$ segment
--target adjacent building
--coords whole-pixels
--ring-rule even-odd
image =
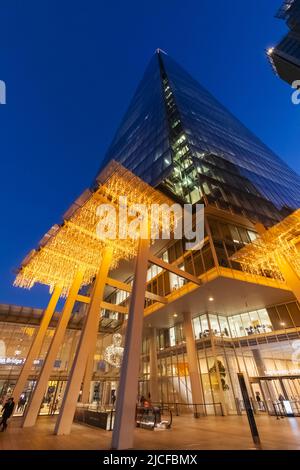
[[[280,9],[277,13],[276,17],[285,21],[289,30],[289,31],[275,47],[268,49],[267,53],[270,61],[275,71],[281,79],[291,84],[295,81],[300,79],[300,0],[285,0]]]

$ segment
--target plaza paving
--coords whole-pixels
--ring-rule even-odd
[[[168,450],[177,449],[201,449],[205,450],[214,449],[254,449],[246,417],[237,416],[221,417],[209,417],[197,419],[181,416],[174,419],[172,429],[155,431],[135,429],[134,449],[164,449]],[[111,441],[111,432],[74,423],[70,436],[55,436],[53,432],[55,417],[39,417],[36,427],[24,429],[20,428],[20,418],[13,418],[10,422],[7,431],[0,433],[0,450],[75,450],[79,449],[90,450],[109,449]],[[288,418],[277,420],[273,417],[262,416],[256,418],[262,444],[262,449],[300,450],[300,418]]]

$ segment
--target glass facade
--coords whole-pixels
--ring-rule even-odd
[[[168,190],[183,200],[194,203],[200,202],[246,216],[251,219],[260,220],[269,225],[282,218],[289,211],[300,206],[300,177],[254,135],[207,91],[174,61],[168,55],[158,52],[152,59],[137,90],[104,161],[115,159],[151,184]]]
[[[153,185],[158,184],[167,172],[171,162],[171,151],[169,143],[167,122],[164,109],[164,102],[159,69],[156,56],[154,56],[151,61],[137,90],[110,147],[105,158],[105,164],[112,160],[116,160],[135,173],[145,181]]]
[[[290,31],[283,38],[276,47],[268,49],[267,54],[270,62],[273,68],[280,78],[291,84],[296,80],[299,80],[300,72],[300,0],[284,0],[283,4],[275,16],[285,21]]]
[[[253,406],[258,406],[255,401],[256,391],[260,392],[263,399],[260,411],[273,414],[273,403],[281,393],[298,406],[300,405],[300,367],[294,362],[295,341],[299,342],[300,308],[296,301],[229,316],[221,313],[207,312],[194,316],[192,321],[203,395],[203,402],[197,411],[204,415],[221,415],[225,408],[229,414],[243,413],[243,403],[237,377],[237,372],[244,372]],[[188,363],[184,325],[179,321],[169,328],[156,330],[157,379],[158,401],[171,406],[174,412],[180,414],[194,412]],[[0,399],[4,399],[12,391],[37,329],[37,325],[25,325],[0,321]],[[105,351],[113,342],[113,332],[99,333],[93,360],[93,371],[88,400],[92,407],[107,410],[114,406],[113,395],[118,393],[120,369],[108,363],[105,359]],[[68,329],[53,368],[44,397],[40,413],[50,415],[59,411],[80,333],[80,330]],[[54,328],[49,328],[41,351],[33,366],[23,394],[25,399],[16,409],[16,416],[23,413],[34,386],[44,358],[54,332]],[[140,365],[139,396],[147,396],[150,391],[150,377],[152,373],[150,362],[150,336],[145,332],[143,339]],[[124,339],[126,328],[126,320],[118,330]]]
[[[292,57],[293,57],[297,58],[300,62],[300,34],[290,33],[278,44],[277,48],[278,50],[283,52]]]
[[[204,399],[203,414],[220,414],[224,405],[229,415],[244,412],[242,399],[237,377],[237,372],[243,372],[246,378],[248,390],[254,410],[274,414],[274,403],[281,393],[290,401],[297,411],[300,403],[300,370],[293,359],[295,345],[293,341],[300,337],[295,329],[300,323],[300,309],[297,301],[230,316],[212,313],[204,313],[193,318],[193,327]],[[191,391],[183,325],[179,323],[172,327],[157,332],[157,345],[160,399],[166,403],[173,403],[175,411],[182,413],[190,411],[187,405],[191,403]],[[143,392],[147,391],[150,372],[146,354],[144,361],[144,368],[147,372],[144,377]],[[262,401],[259,405],[256,401],[256,392],[261,393]],[[280,321],[280,325],[276,324],[276,315]],[[289,316],[283,317],[283,310]]]

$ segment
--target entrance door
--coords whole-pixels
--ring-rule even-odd
[[[265,395],[260,382],[256,382],[258,383],[251,383],[251,385],[253,393],[255,410],[258,412],[265,412],[267,411],[267,407],[265,397]]]
[[[44,396],[42,404],[40,410],[40,415],[49,415],[58,414],[62,401],[65,390],[66,385],[66,381],[57,380],[55,381],[49,381],[46,392]]]

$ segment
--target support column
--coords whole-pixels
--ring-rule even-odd
[[[75,276],[67,298],[60,316],[60,318],[50,345],[45,361],[28,405],[26,408],[25,414],[23,422],[23,427],[29,427],[34,425],[36,421],[40,408],[41,404],[48,382],[51,373],[61,344],[63,340],[68,323],[83,279],[83,271],[78,271]]]
[[[266,407],[269,404],[265,401],[269,398],[269,402],[271,399],[271,403],[269,405],[273,406],[272,405],[272,401],[274,401],[278,399],[276,391],[272,382],[270,381],[267,386],[265,382],[260,382],[261,389],[263,393],[263,397],[265,402]],[[260,377],[264,377],[266,374],[267,367],[265,365],[263,358],[259,349],[257,348],[251,350],[252,352],[254,361],[257,368],[258,374]],[[251,392],[252,394],[252,390],[251,388]]]
[[[112,449],[127,449],[133,447],[133,443],[135,424],[136,401],[138,386],[139,368],[141,352],[144,307],[149,250],[149,240],[140,239],[139,249],[136,261],[134,281],[133,283],[125,341],[125,345],[120,377],[116,407],[116,412],[112,440]]]
[[[156,328],[152,328],[151,331],[149,340],[150,352],[149,350],[150,356],[150,378],[149,385],[151,400],[153,403],[158,402],[159,397],[158,382],[158,370],[157,349]]]
[[[56,285],[53,292],[47,307],[44,312],[37,334],[34,338],[25,361],[18,379],[13,391],[14,398],[16,403],[17,403],[24,389],[33,364],[33,361],[37,358],[42,346],[45,336],[48,327],[60,296],[61,294],[62,288],[60,285]]]
[[[54,433],[58,435],[69,434],[71,429],[82,382],[88,359],[89,354],[95,350],[99,326],[100,313],[106,281],[111,263],[114,250],[110,247],[106,247],[103,253],[101,265],[96,278],[84,324],[75,356],[58,418],[56,424]]]
[[[90,392],[90,388],[93,374],[94,362],[94,357],[95,351],[93,350],[89,355],[86,366],[83,381],[82,389],[81,402],[83,403],[87,403],[89,402]]]
[[[262,377],[266,375],[266,367],[264,363],[263,359],[259,350],[254,348],[250,351],[252,351],[253,357],[257,368],[258,374],[258,375]]]
[[[227,409],[223,387],[222,380],[220,372],[218,358],[216,349],[215,338],[213,331],[211,327],[210,318],[209,314],[207,314],[208,323],[210,332],[210,336],[212,353],[214,360],[214,366],[216,370],[217,381],[218,383],[219,395],[222,408],[222,412],[225,417],[228,414]]]
[[[186,344],[187,357],[189,373],[191,386],[192,398],[193,403],[197,404],[204,403],[203,391],[202,388],[198,363],[196,344],[195,341],[192,324],[192,317],[190,312],[183,313],[183,315]]]

